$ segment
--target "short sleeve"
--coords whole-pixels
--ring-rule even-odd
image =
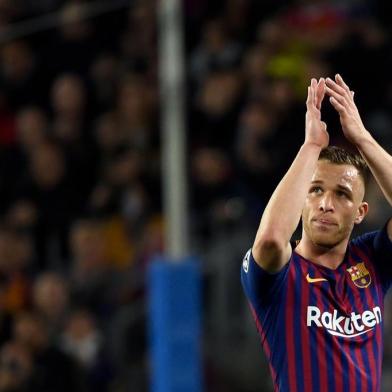
[[[371,249],[373,252],[372,263],[378,273],[384,292],[386,292],[390,287],[392,283],[392,242],[389,237],[387,231],[387,224],[380,230],[365,234],[357,238],[354,242],[356,245],[362,248],[366,247]]]
[[[257,264],[252,254],[251,248],[246,254],[243,260],[241,271],[241,279],[243,288],[247,297],[254,306],[266,306],[270,304],[278,298],[282,288],[287,278],[290,261],[278,273],[270,273],[266,271]]]
[[[376,255],[376,259],[377,269],[380,271],[382,283],[385,291],[386,291],[391,287],[392,281],[392,242],[389,237],[387,231],[387,225],[385,225],[383,229],[377,233],[374,239],[374,246]]]

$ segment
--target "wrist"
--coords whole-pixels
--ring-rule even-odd
[[[362,147],[372,141],[373,139],[370,133],[364,128],[363,130],[358,137],[353,140],[352,142],[360,151]]]
[[[322,149],[327,146],[323,146],[315,142],[304,140],[306,141],[302,144],[301,149],[305,149],[311,151],[317,152],[319,154]]]

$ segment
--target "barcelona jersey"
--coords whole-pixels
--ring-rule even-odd
[[[255,261],[250,249],[244,258],[241,271],[242,284],[251,308],[266,356],[269,362],[275,391],[292,392],[328,392],[332,391],[353,392],[380,392],[383,344],[384,297],[392,282],[392,245],[385,228],[380,231],[368,233],[350,241],[344,259],[337,269],[333,270],[314,263],[293,251],[290,260],[278,273],[272,274],[262,269]]]

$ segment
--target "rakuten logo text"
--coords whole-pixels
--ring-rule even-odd
[[[331,334],[335,336],[340,336],[346,338],[352,338],[372,331],[376,325],[382,323],[382,317],[380,308],[377,306],[371,310],[367,310],[360,314],[352,312],[350,316],[351,317],[339,316],[338,311],[335,309],[333,313],[327,312],[322,313],[318,307],[314,306],[308,306],[307,311],[307,326],[309,327],[314,324],[318,327],[324,327]]]

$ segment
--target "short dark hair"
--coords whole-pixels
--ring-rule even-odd
[[[366,162],[361,155],[352,152],[336,146],[328,146],[321,151],[319,156],[319,160],[324,160],[334,164],[341,165],[350,165],[354,166],[362,177],[365,184],[367,179],[368,173],[368,167]]]

